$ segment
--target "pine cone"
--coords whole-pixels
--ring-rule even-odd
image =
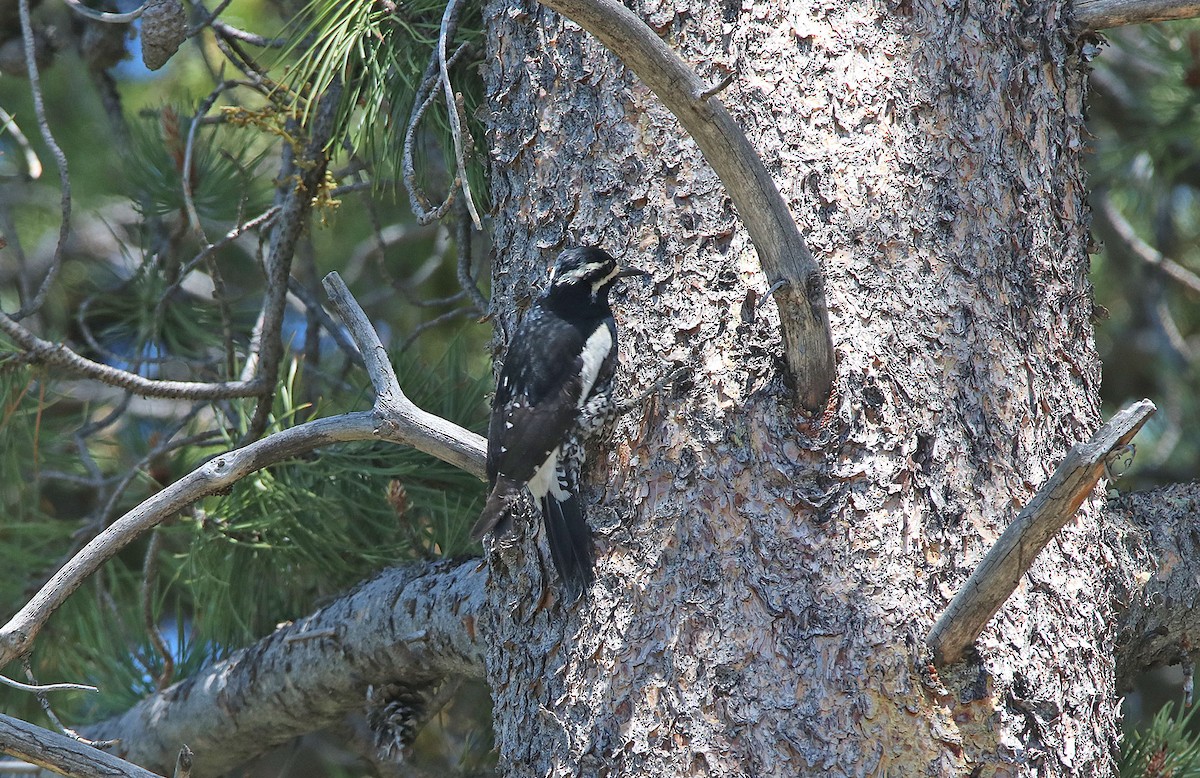
[[[142,56],[143,62],[148,69],[156,70],[164,65],[186,39],[187,25],[187,14],[180,0],[154,0],[147,7],[141,16]]]

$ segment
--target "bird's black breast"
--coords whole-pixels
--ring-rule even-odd
[[[551,453],[564,439],[577,418],[583,386],[583,352],[589,335],[598,327],[607,327],[612,334],[615,330],[610,318],[571,321],[540,303],[533,307],[514,332],[497,383],[489,427],[487,466],[489,481],[494,483],[499,472],[520,482],[528,481]],[[606,355],[597,380],[612,373],[615,363],[615,338],[614,345]]]

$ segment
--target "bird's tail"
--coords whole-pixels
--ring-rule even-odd
[[[585,520],[578,500],[571,492],[556,495],[552,492],[542,498],[541,504],[552,560],[562,582],[567,601],[573,602],[579,598],[594,580],[594,559],[591,532]]]
[[[502,476],[498,479],[487,500],[479,518],[471,531],[471,539],[478,542],[485,534],[495,531],[508,517],[514,503],[520,496],[521,490],[525,487]]]

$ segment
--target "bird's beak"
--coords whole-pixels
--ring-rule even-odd
[[[648,272],[631,266],[620,266],[614,279],[618,279],[636,276],[646,276],[650,275]]]

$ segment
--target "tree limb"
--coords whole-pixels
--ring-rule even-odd
[[[484,480],[486,476],[484,462],[486,454],[486,439],[416,406],[402,391],[385,349],[369,319],[336,272],[332,272],[323,279],[323,285],[339,315],[347,325],[359,349],[376,392],[376,409],[382,413],[385,423],[392,428],[380,433],[387,439],[393,435],[420,450],[430,454]]]
[[[1010,596],[1041,550],[1072,516],[1092,491],[1103,472],[1107,455],[1128,443],[1156,408],[1150,400],[1143,400],[1122,410],[1096,432],[1088,442],[1074,445],[1052,475],[992,547],[937,621],[926,640],[937,664],[953,664],[961,659],[993,616]]]
[[[1200,646],[1200,612],[1194,605],[1200,597],[1200,533],[1195,523],[1200,508],[1200,481],[1125,495],[1112,506],[1118,520],[1123,516],[1134,531],[1134,550],[1143,566],[1134,572],[1135,582],[1143,584],[1139,590],[1127,592],[1119,610],[1115,644],[1116,672],[1119,686],[1129,687],[1137,675],[1155,666],[1177,664],[1189,658]]]
[[[1081,31],[1093,31],[1129,25],[1192,18],[1200,16],[1200,2],[1179,0],[1076,0],[1074,5],[1076,26]]]
[[[83,778],[162,778],[158,775],[129,762],[76,740],[8,716],[0,713],[0,751],[19,758],[31,765],[35,765],[62,775]]]
[[[462,563],[416,564],[390,570],[311,615],[281,628],[257,643],[146,699],[124,714],[83,730],[87,737],[121,739],[118,751],[125,758],[169,775],[183,741],[194,751],[193,777],[220,775],[280,743],[336,723],[347,713],[365,706],[367,686],[399,682],[417,686],[449,676],[482,677],[484,669],[484,644],[476,626],[486,602],[483,584],[486,574],[477,559]]]
[[[699,77],[635,14],[616,0],[540,0],[542,4],[568,17],[592,34],[637,74],[679,120],[723,182],[756,247],[764,274],[772,285],[785,280],[774,295],[779,309],[788,366],[802,405],[812,413],[824,407],[832,385],[834,370],[832,341],[821,271],[766,166],[737,123]]]
[[[384,440],[413,447],[483,478],[486,441],[480,436],[417,407],[401,391],[383,347],[361,308],[355,303],[335,273],[326,279],[326,287],[337,297],[337,305],[359,347],[377,392],[376,409],[316,420],[284,430],[214,458],[139,504],[94,538],[66,563],[0,631],[0,667],[26,652],[52,613],[100,566],[136,538],[200,498],[223,491],[255,471],[332,443],[369,440]]]

